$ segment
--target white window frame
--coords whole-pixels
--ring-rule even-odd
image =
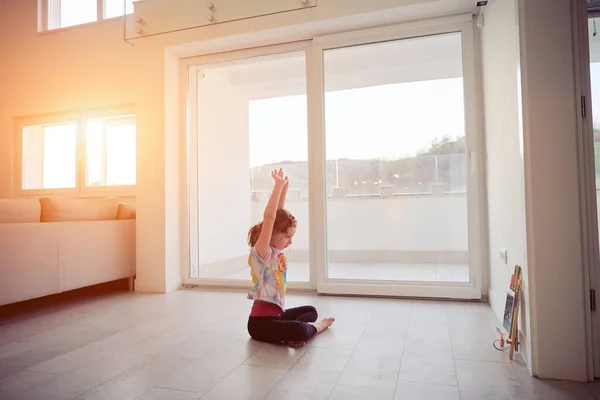
[[[95,194],[118,196],[134,196],[136,191],[136,185],[102,186],[86,186],[87,168],[87,155],[85,141],[85,131],[86,121],[98,118],[113,118],[130,117],[136,119],[133,106],[125,106],[107,109],[72,112],[16,118],[13,175],[13,194],[17,196],[37,196],[61,194],[76,197],[88,197]],[[23,129],[28,126],[44,125],[66,123],[73,122],[77,124],[76,171],[76,186],[72,188],[30,189],[23,189]],[[136,130],[136,143],[137,141],[137,128]]]
[[[60,27],[60,18],[61,0],[38,0],[38,32],[48,32],[78,27],[93,24],[104,21],[123,17],[130,14],[126,14],[126,6],[127,0],[124,0],[124,14],[116,17],[106,18],[106,0],[96,0],[97,14],[96,20],[80,24],[64,27]],[[56,10],[56,12],[51,12],[51,10]]]

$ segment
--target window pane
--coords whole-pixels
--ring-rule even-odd
[[[129,185],[136,185],[136,127],[134,123],[123,123],[114,125],[109,124],[107,128],[106,147],[106,186]]]
[[[461,38],[460,33],[455,33],[328,50],[324,52],[327,209],[328,278],[339,279],[391,281],[464,282],[470,281],[467,212],[467,180]]]
[[[76,123],[67,123],[69,124],[28,126],[23,129],[23,174],[22,189],[26,190],[43,189],[76,188]]]
[[[76,148],[77,144],[76,133],[76,124],[70,124],[66,125],[57,125],[44,127],[44,152],[43,175],[43,189],[58,188],[72,188],[76,187]]]
[[[197,86],[198,100],[198,246],[199,252],[198,265],[191,265],[191,277],[250,281],[251,277],[248,262],[249,247],[245,240],[250,226],[261,221],[273,184],[271,169],[283,168],[289,179],[289,188],[285,207],[297,218],[298,226],[290,248],[284,251],[287,261],[287,282],[307,282],[309,278],[308,158],[307,141],[306,58],[303,51],[242,59],[231,64],[203,66]]]
[[[98,19],[97,10],[97,0],[60,0],[60,26],[61,28],[82,24],[96,21]]]
[[[124,4],[126,4],[126,14],[132,14],[134,9],[133,4],[133,0],[105,0],[105,7],[104,18],[109,19],[107,18],[112,18],[122,16],[124,12]]]
[[[135,185],[136,181],[136,130],[135,121],[131,116],[126,117],[90,120],[86,126],[86,186],[110,186]]]
[[[283,168],[288,176],[296,195],[303,199],[308,199],[308,173],[307,156],[308,152],[306,135],[307,129],[307,100],[306,95],[295,95],[291,96],[253,100],[249,102],[250,159],[252,191],[256,193],[270,192],[273,186],[272,169]],[[285,132],[286,144],[277,148],[277,152],[273,150],[272,144],[281,141],[281,132]]]

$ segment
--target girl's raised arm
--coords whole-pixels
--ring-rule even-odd
[[[264,212],[262,226],[260,234],[254,248],[260,257],[264,259],[268,253],[272,235],[273,228],[282,193],[287,184],[288,178],[284,176],[282,169],[277,170],[279,171],[272,171],[271,174],[274,180],[274,187]]]
[[[278,209],[283,209],[285,206],[286,198],[289,186],[289,181],[287,177],[285,179],[285,183],[280,195],[278,206]]]

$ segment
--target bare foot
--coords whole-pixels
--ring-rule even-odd
[[[321,321],[308,324],[315,326],[317,329],[317,333],[320,333],[332,325],[336,318],[330,317],[326,318],[323,318]]]
[[[288,346],[295,348],[302,347],[309,341],[317,335],[323,331],[331,326],[335,320],[335,318],[329,317],[325,318],[318,322],[313,322],[307,323],[316,327],[317,331],[312,337],[305,341],[294,341],[288,342]]]

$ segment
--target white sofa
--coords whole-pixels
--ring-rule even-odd
[[[116,280],[129,278],[131,286],[135,275],[135,209],[114,198],[88,199],[42,198],[38,199],[0,199],[0,305],[4,305]]]

